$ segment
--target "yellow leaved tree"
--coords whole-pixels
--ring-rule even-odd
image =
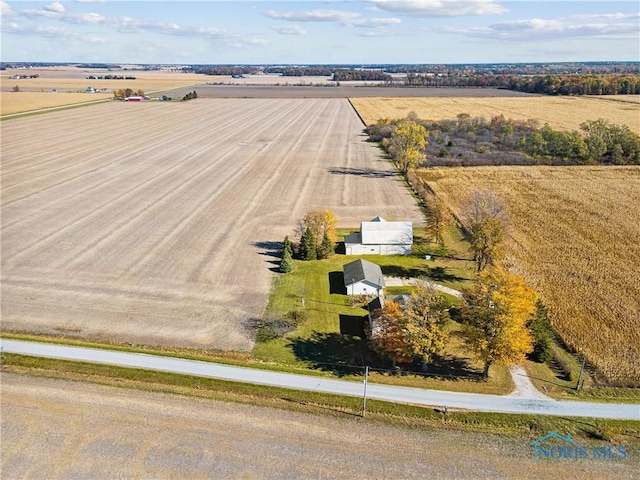
[[[465,340],[468,346],[484,364],[484,378],[488,377],[490,367],[495,363],[510,365],[520,363],[533,348],[533,338],[527,324],[536,311],[537,293],[528,286],[522,277],[508,273],[501,268],[493,268],[481,272],[477,287],[464,293],[465,304],[461,313],[464,328]]]

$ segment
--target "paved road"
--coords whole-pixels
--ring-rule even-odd
[[[222,365],[213,363],[142,354],[10,340],[2,339],[0,345],[4,352],[35,356],[81,361],[146,369],[273,386],[354,396],[363,396],[363,383],[356,382]],[[541,414],[548,415],[640,420],[640,405],[612,404],[560,401],[549,399],[515,397],[430,390],[368,383],[367,398],[401,403],[462,409],[491,412]]]

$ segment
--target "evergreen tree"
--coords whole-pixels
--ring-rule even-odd
[[[313,232],[310,228],[307,228],[304,233],[301,239],[300,244],[300,256],[302,260],[317,260],[317,247],[315,234]]]
[[[282,273],[287,273],[291,271],[292,269],[292,258],[291,254],[288,249],[284,251],[283,257],[280,264],[279,269]]]
[[[283,257],[287,251],[292,258],[293,256],[293,246],[288,236],[285,236],[285,238],[283,242]]]
[[[318,249],[318,258],[323,259],[328,258],[333,255],[334,251],[334,246],[329,237],[328,233],[325,232],[321,243]]]
[[[533,336],[533,350],[528,356],[531,360],[541,363],[551,362],[553,355],[552,347],[553,343],[553,332],[549,321],[547,308],[541,300],[537,300],[535,316],[529,325]]]

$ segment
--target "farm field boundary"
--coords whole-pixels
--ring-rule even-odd
[[[604,119],[616,124],[627,125],[633,132],[640,133],[640,96],[586,97],[518,96],[475,97],[407,98],[380,97],[376,98],[352,98],[352,103],[368,126],[383,118],[405,118],[412,110],[422,119],[432,121],[455,119],[458,114],[466,113],[473,117],[484,117],[488,119],[502,114],[506,118],[522,120],[537,119],[541,126],[546,123],[555,129],[572,131],[580,129],[580,124],[588,120]]]
[[[148,344],[241,350],[253,348],[253,327],[266,305],[281,240],[310,208],[333,209],[341,225],[352,226],[379,215],[422,223],[421,211],[388,160],[365,138],[361,123],[345,99],[200,99],[189,102],[128,103],[118,102],[15,119],[0,125],[3,141],[2,170],[2,323],[6,329]]]

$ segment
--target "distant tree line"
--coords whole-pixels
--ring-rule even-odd
[[[404,86],[414,87],[418,86],[435,87],[468,87],[501,88],[529,93],[555,95],[605,95],[640,94],[640,75],[623,74],[585,75],[551,75],[537,76],[515,75],[487,75],[483,74],[455,75],[441,75],[408,73]]]
[[[413,155],[412,166],[520,165],[540,164],[561,165],[596,164],[631,164],[640,165],[640,137],[626,126],[613,124],[601,119],[584,122],[580,125],[581,131],[570,132],[555,130],[546,124],[540,128],[536,120],[520,121],[498,116],[490,119],[461,114],[455,119],[432,122],[420,121],[413,113],[412,118],[397,120],[383,119],[365,129],[372,140],[379,142],[396,162],[401,170],[406,171],[403,145],[409,140],[419,147],[410,151]],[[421,135],[425,141],[424,145],[420,140]],[[427,135],[431,141],[426,142]]]
[[[319,66],[314,67],[269,67],[265,69],[265,73],[276,74],[280,74],[284,76],[332,76],[333,70],[327,67]]]
[[[359,69],[342,69],[334,72],[333,77],[333,81],[384,81],[391,82],[393,77],[389,74],[379,70]]]
[[[259,71],[258,67],[252,66],[227,66],[224,65],[220,66],[205,66],[194,68],[194,73],[209,75],[229,76],[234,75],[253,74]]]
[[[86,77],[86,79],[91,79],[91,80],[95,79],[104,80],[134,80],[137,78],[132,76],[113,75],[109,74],[107,75],[91,75]]]

